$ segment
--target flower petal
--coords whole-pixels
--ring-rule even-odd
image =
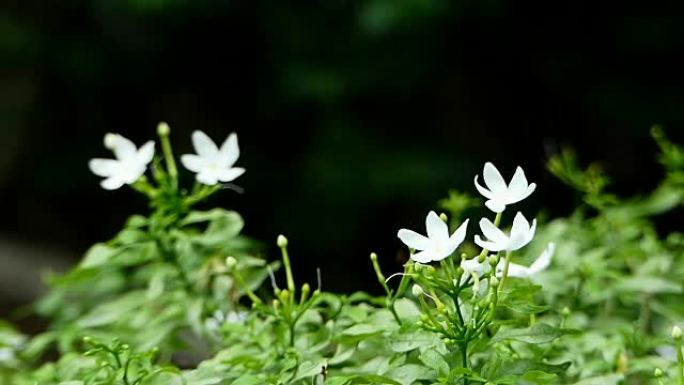
[[[492,211],[498,214],[499,213],[503,212],[505,210],[506,204],[500,200],[498,200],[490,199],[485,202],[485,205]]]
[[[483,234],[488,240],[498,244],[504,244],[508,242],[509,238],[488,219],[483,217],[479,222],[480,228]]]
[[[219,151],[215,143],[203,132],[199,130],[195,130],[192,135],[192,140],[194,148],[198,155],[204,158],[213,158],[219,155]]]
[[[180,160],[184,167],[190,171],[197,173],[201,172],[204,166],[204,160],[200,156],[193,154],[186,154],[181,156]]]
[[[137,149],[134,143],[128,139],[118,134],[107,134],[105,137],[105,146],[113,152],[118,160],[126,160],[130,159],[136,155]]]
[[[151,162],[154,156],[155,151],[155,147],[154,141],[148,141],[142,146],[140,148],[137,153],[137,158],[140,163],[145,165],[145,166]]]
[[[522,213],[518,212],[515,217],[512,225],[509,246],[507,249],[511,251],[519,249],[527,244],[532,240],[536,226],[536,218],[533,222],[533,228],[531,228],[529,223]]]
[[[215,185],[218,183],[218,179],[215,173],[203,172],[198,172],[196,176],[196,180],[200,183],[207,185]]]
[[[511,277],[523,278],[527,278],[530,276],[530,272],[528,268],[524,266],[518,264],[512,263],[510,263],[509,266],[508,276]],[[502,274],[503,276],[503,271]]]
[[[446,254],[451,255],[464,240],[466,235],[467,227],[469,220],[470,219],[466,219],[457,229],[451,236],[449,239],[448,253]]]
[[[447,224],[433,211],[430,211],[426,218],[426,226],[427,234],[430,239],[435,240],[446,242],[449,238],[449,233]]]
[[[232,181],[244,173],[246,170],[243,168],[235,167],[237,168],[232,168],[225,170],[223,170],[219,171],[217,176],[219,181],[226,183]]]
[[[487,162],[484,167],[483,176],[484,182],[491,192],[495,195],[505,194],[507,187],[505,182],[503,178],[498,170],[491,162]]]
[[[526,192],[528,188],[528,183],[522,168],[518,166],[508,186],[508,195],[507,193],[509,199],[507,203],[512,204],[524,199]]]
[[[500,246],[506,246],[495,243],[482,240],[479,235],[475,235],[474,242],[480,247],[487,250],[497,252],[502,250],[504,249]]]
[[[105,179],[100,183],[102,188],[106,189],[107,190],[115,190],[121,187],[124,183],[122,179],[115,177],[111,177],[106,179]]]
[[[106,159],[97,158],[89,160],[89,168],[95,175],[103,177],[108,177],[115,174],[120,165],[118,161],[111,159]]]
[[[534,275],[546,269],[550,265],[552,257],[555,251],[555,243],[551,242],[547,246],[540,256],[530,265],[529,269],[530,275]]]
[[[428,251],[422,251],[411,255],[411,259],[419,263],[428,263],[434,260],[434,256],[432,252]]]
[[[429,239],[422,235],[415,232],[411,230],[405,229],[400,229],[397,235],[400,240],[407,246],[414,249],[419,250],[425,250],[429,248],[431,244]]]
[[[495,195],[490,191],[479,185],[478,180],[479,175],[476,175],[474,179],[474,183],[476,188],[481,195],[488,199],[492,199]]]
[[[231,133],[227,138],[222,145],[220,149],[220,154],[223,163],[226,167],[230,167],[235,164],[240,154],[237,137],[236,133]]]

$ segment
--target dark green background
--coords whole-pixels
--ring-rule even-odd
[[[152,137],[158,120],[169,121],[178,153],[191,152],[189,136],[193,129],[203,129],[218,141],[236,130],[243,154],[238,163],[248,172],[236,182],[245,189],[244,195],[228,191],[211,203],[239,210],[246,217],[246,234],[273,244],[278,233],[288,234],[297,273],[311,281],[321,266],[324,289],[348,291],[376,287],[366,255],[377,250],[387,270],[396,270],[403,250],[395,235],[400,226],[422,230],[424,216],[451,187],[476,194],[471,181],[486,160],[494,161],[509,178],[518,164],[540,188],[523,207],[530,217],[546,207],[553,216],[567,214],[577,200],[544,170],[544,161],[564,144],[575,147],[584,161],[599,160],[616,180],[615,192],[632,193],[650,188],[661,176],[648,130],[653,123],[663,124],[671,137],[680,138],[684,120],[684,3],[664,7],[642,2],[638,7],[601,5],[595,2],[398,0],[242,1],[175,0],[122,0],[66,1],[29,0],[9,2],[0,16],[1,103],[0,152],[0,235],[10,242],[40,247],[49,260],[53,253],[77,259],[90,244],[111,237],[129,214],[146,211],[145,201],[130,191],[104,192],[87,169],[88,158],[108,155],[100,143],[105,132],[118,132],[140,143]],[[22,302],[10,289],[4,303]]]

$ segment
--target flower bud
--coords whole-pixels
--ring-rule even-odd
[[[442,221],[447,222],[448,222],[448,218],[446,214],[441,212],[439,216]]]
[[[288,243],[288,239],[283,235],[282,234],[277,237],[277,243],[278,247],[282,248],[287,247]]]
[[[663,371],[659,368],[655,368],[654,373],[654,377],[659,378],[663,377]]]
[[[287,302],[288,301],[290,297],[290,293],[287,289],[283,289],[280,294],[280,298],[283,302]]]
[[[414,284],[412,287],[412,291],[413,295],[417,297],[421,296],[424,292],[421,286],[417,284]]]
[[[478,255],[478,260],[477,258],[478,263],[483,263],[487,257],[486,255],[482,254],[480,255]]]
[[[165,122],[160,122],[157,127],[157,132],[159,136],[168,136],[170,133],[170,129],[169,125]]]
[[[105,148],[111,149],[115,146],[118,136],[117,134],[110,133],[106,133],[104,137],[104,144]]]
[[[683,336],[682,330],[677,326],[675,325],[672,329],[671,335],[673,339],[680,342]]]
[[[273,299],[272,304],[273,307],[275,311],[278,311],[280,307],[280,301],[276,299]]]
[[[489,279],[489,284],[494,288],[498,287],[499,283],[499,281],[497,277],[493,276]]]
[[[568,317],[571,313],[571,310],[566,306],[562,309],[561,313],[564,317]]]
[[[413,266],[413,268],[415,272],[419,272],[423,269],[424,265],[420,263],[415,263]]]
[[[498,255],[491,255],[488,259],[488,261],[489,265],[493,267],[497,265],[499,263],[499,259]]]
[[[456,279],[452,279],[452,284],[454,287],[458,287],[459,285],[459,281]]]
[[[426,271],[430,274],[434,274],[436,271],[436,270],[433,266],[429,265],[428,264]]]
[[[236,266],[237,264],[237,260],[232,256],[230,256],[226,258],[225,263],[229,271],[233,270]]]
[[[378,256],[377,255],[375,252],[373,252],[370,254],[370,258],[373,262],[377,261]]]

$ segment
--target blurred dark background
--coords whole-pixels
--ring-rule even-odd
[[[398,270],[396,260],[404,250],[395,235],[400,226],[423,231],[424,216],[452,187],[475,194],[471,179],[489,159],[509,178],[517,164],[524,167],[530,180],[541,185],[524,208],[531,215],[545,208],[550,215],[566,215],[576,202],[573,193],[544,171],[545,159],[564,145],[574,147],[584,161],[600,161],[615,180],[613,191],[627,195],[652,188],[662,175],[648,131],[653,123],[663,124],[670,137],[683,143],[684,109],[684,2],[660,7],[652,3],[615,7],[594,2],[519,2],[496,0],[323,0],[304,2],[270,1],[147,0],[27,1],[5,3],[0,16],[0,203],[1,314],[40,293],[39,272],[50,266],[59,270],[76,261],[91,243],[111,238],[129,214],[147,211],[146,202],[131,190],[103,191],[87,167],[88,158],[110,156],[101,144],[105,132],[118,132],[140,144],[155,136],[156,123],[169,121],[177,154],[191,152],[190,133],[199,128],[221,142],[230,131],[238,132],[242,155],[238,164],[248,170],[238,181],[245,194],[227,191],[211,203],[240,211],[246,219],[245,234],[272,244],[280,232],[290,237],[291,251],[299,275],[312,282],[320,265],[325,289],[339,291],[374,290],[376,285],[367,255],[377,250],[388,271]],[[278,257],[272,246],[269,257]]]

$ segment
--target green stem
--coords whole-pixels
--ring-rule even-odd
[[[173,154],[169,136],[170,130],[168,124],[164,122],[160,122],[157,128],[161,143],[165,161],[167,168],[168,173],[175,188],[179,187],[178,186],[178,173],[177,168]]]
[[[468,359],[467,355],[468,341],[466,340],[465,339],[461,346],[462,356],[462,365],[464,369],[468,369]],[[463,379],[464,385],[468,385],[469,382],[466,374],[465,373]]]
[[[505,257],[505,262],[503,274],[502,278],[499,285],[498,290],[499,294],[502,291],[508,275],[510,262],[511,252],[512,251],[507,251]]]
[[[682,342],[681,338],[675,340],[676,352],[677,356],[678,368],[678,385],[684,385],[684,356],[682,352]]]
[[[287,284],[288,289],[291,295],[291,298],[295,299],[295,285],[293,276],[291,266],[289,255],[286,246],[281,247],[283,263],[285,268]]]

